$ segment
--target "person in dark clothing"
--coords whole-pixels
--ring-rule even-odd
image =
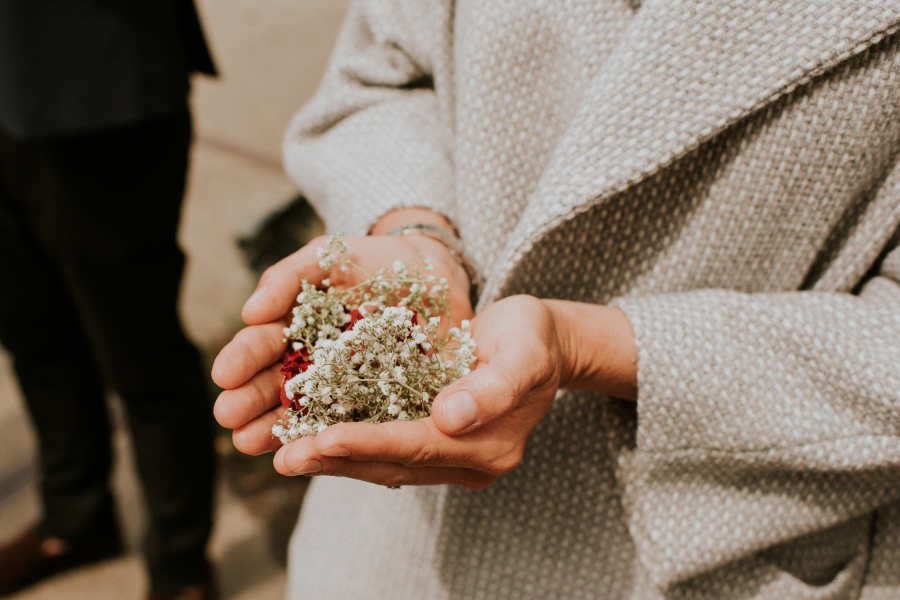
[[[125,403],[149,513],[145,550],[153,600],[214,597],[214,585],[205,550],[211,526],[214,462],[206,378],[197,350],[185,337],[175,309],[185,256],[175,243],[191,140],[191,120],[187,104],[190,72],[215,73],[192,0],[0,0],[0,342],[8,349],[39,438],[43,521],[0,549],[0,595],[16,591],[49,574],[121,553],[121,542],[109,486],[111,460],[110,427],[103,391],[112,387]]]

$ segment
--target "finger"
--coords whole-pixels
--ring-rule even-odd
[[[256,290],[244,305],[241,315],[246,324],[255,325],[270,322],[281,318],[288,313],[301,289],[303,279],[314,285],[319,285],[328,274],[320,267],[317,250],[324,245],[324,238],[315,239],[304,247],[270,267],[263,273]]]
[[[285,470],[296,471],[310,461],[319,461],[329,458],[345,458],[361,462],[389,462],[415,468],[430,467],[464,467],[495,475],[510,472],[522,459],[522,446],[518,440],[508,436],[497,435],[487,427],[470,436],[458,437],[447,436],[435,427],[431,418],[409,422],[397,421],[379,424],[355,423],[344,423],[332,426],[317,435],[302,438],[288,444],[280,454]]]
[[[542,388],[552,384],[553,374],[552,362],[541,345],[522,343],[512,340],[502,346],[498,353],[487,363],[482,363],[472,372],[448,386],[435,399],[432,406],[432,417],[436,425],[444,434],[455,435],[470,433],[509,414],[536,390],[539,394]]]
[[[213,381],[222,389],[234,389],[244,384],[261,371],[279,361],[285,350],[283,325],[277,322],[247,327],[238,332],[230,343],[224,347],[215,360],[212,371]]]
[[[314,460],[295,471],[289,470],[280,459],[284,452],[279,451],[274,458],[273,463],[277,471],[286,475],[299,475],[304,474],[346,477],[389,487],[449,484],[462,486],[471,489],[484,489],[496,480],[496,476],[470,469],[449,467],[429,467],[415,468],[388,462],[362,462],[341,458],[324,458],[319,461]]]
[[[234,430],[232,440],[236,449],[245,454],[257,455],[276,450],[282,445],[279,439],[273,437],[271,430],[273,425],[283,416],[284,409],[279,406],[267,412],[245,425]]]
[[[279,387],[283,379],[279,365],[276,364],[260,372],[243,385],[235,389],[223,391],[219,396],[214,406],[214,415],[218,423],[224,427],[234,429],[243,426],[259,416],[280,404],[279,395]]]

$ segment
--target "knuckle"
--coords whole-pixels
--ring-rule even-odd
[[[407,466],[432,466],[438,464],[442,456],[432,447],[428,446],[423,446],[416,449],[407,460],[403,464]]]
[[[519,387],[513,379],[512,374],[501,371],[498,375],[496,394],[495,398],[507,409],[515,405],[519,395]]]
[[[240,332],[233,342],[235,348],[245,360],[243,366],[249,367],[249,372],[254,374],[260,370],[263,366],[260,358],[258,349],[251,339],[252,334],[243,332],[248,331],[245,329]]]
[[[553,371],[554,362],[548,349],[544,346],[539,349],[536,349],[531,358],[533,365],[535,371],[539,373],[547,373]]]
[[[271,386],[269,381],[263,381],[262,377],[258,376],[251,380],[252,396],[249,401],[256,400],[256,404],[263,410],[269,408],[273,401],[277,398],[278,394],[277,387]]]
[[[524,376],[519,389],[519,394],[526,395],[532,390],[541,389],[554,382],[557,373],[558,367],[557,363],[552,355],[550,350],[543,346],[538,348],[534,348],[529,351],[527,355],[527,361],[529,368],[527,372]]]
[[[320,453],[324,452],[341,443],[342,439],[340,428],[330,427],[312,437],[314,449]]]
[[[345,271],[336,266],[334,267],[328,272],[328,276],[333,286],[340,288],[352,285],[355,281],[353,274],[349,269]]]
[[[314,475],[325,475],[335,477],[345,477],[348,475],[348,471],[341,461],[320,460],[322,470]]]
[[[255,346],[251,343],[253,335],[253,329],[250,327],[245,327],[236,333],[230,345],[233,347],[233,353],[240,355],[244,355],[253,351]]]
[[[504,475],[512,471],[521,463],[525,451],[517,445],[504,450],[495,456],[488,466],[487,472],[494,476]]]
[[[405,485],[414,485],[412,478],[408,472],[398,472],[392,473],[387,476],[383,484],[388,487],[399,487]]]

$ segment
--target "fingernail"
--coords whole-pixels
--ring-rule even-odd
[[[264,294],[266,290],[266,286],[261,286],[263,287],[258,288],[245,303],[244,307],[251,307],[261,299]]]
[[[443,415],[448,427],[455,432],[461,432],[475,423],[478,417],[477,406],[471,394],[467,391],[462,391],[454,394],[447,398],[443,403]]]
[[[306,475],[320,472],[322,469],[322,464],[317,460],[308,460],[303,466],[293,472],[298,475]]]
[[[322,455],[330,457],[345,457],[350,456],[351,453],[349,449],[339,446],[334,446],[324,451],[320,452]]]

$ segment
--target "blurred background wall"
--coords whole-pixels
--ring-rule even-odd
[[[281,136],[290,117],[316,90],[349,0],[198,0],[198,7],[221,75],[216,79],[196,77],[192,99],[196,133],[180,238],[189,260],[182,291],[181,312],[189,334],[210,358],[240,328],[239,309],[256,282],[235,242],[254,225],[297,194],[280,167]],[[219,480],[218,512],[212,547],[224,599],[273,600],[284,595],[284,550],[305,486],[302,480],[275,477],[266,458],[255,461],[236,456],[226,435],[221,436],[218,450],[224,467]],[[113,482],[131,554],[127,557],[56,577],[14,597],[18,600],[120,600],[141,599],[145,593],[144,575],[136,553],[144,520],[139,485],[135,475],[125,417],[111,398],[114,420],[118,425],[115,441],[118,458]],[[35,489],[36,474],[34,430],[26,415],[7,356],[0,348],[0,543],[40,517]]]

